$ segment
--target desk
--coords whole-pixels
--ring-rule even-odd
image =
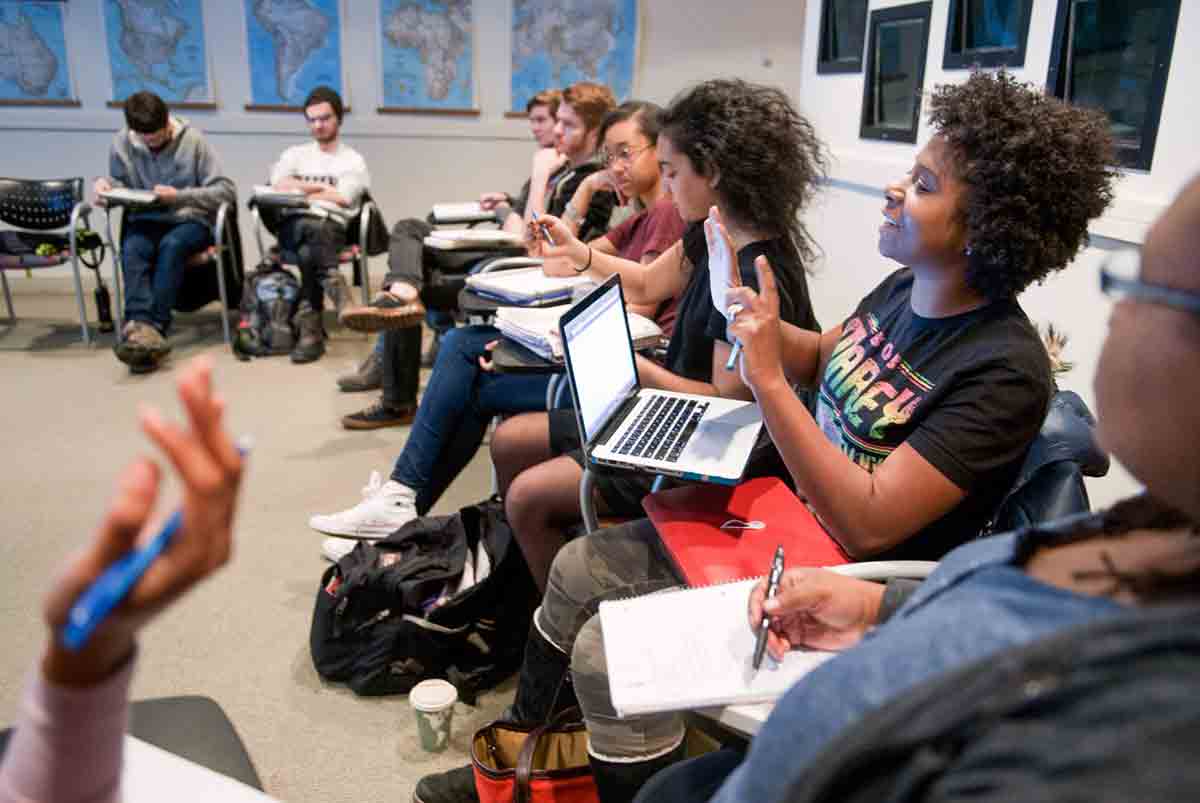
[[[472,291],[468,287],[464,287],[458,294],[458,306],[472,323],[488,323],[494,315],[496,310],[501,307],[518,305],[482,296]],[[559,302],[537,306],[564,306],[570,304],[572,298],[566,297]]]

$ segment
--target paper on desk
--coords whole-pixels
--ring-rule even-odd
[[[503,335],[519,343],[545,359],[563,360],[563,353],[558,321],[569,307],[501,307],[496,311],[495,324]],[[662,330],[655,322],[639,314],[626,312],[634,348],[639,350],[656,346],[661,342]]]
[[[124,763],[121,782],[123,803],[160,803],[167,800],[177,803],[279,803],[275,799],[238,781],[131,736],[125,736]]]

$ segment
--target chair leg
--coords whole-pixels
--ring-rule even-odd
[[[113,252],[111,260],[112,264],[114,293],[113,308],[115,315],[115,337],[119,344],[123,331],[123,308],[124,300],[122,283],[123,263],[123,252],[120,245],[113,236],[111,217],[111,211],[106,210],[106,231],[108,242],[112,248]]]
[[[229,313],[227,301],[227,291],[224,270],[224,247],[222,243],[215,251],[215,263],[218,276],[218,285],[220,301],[220,310],[224,341],[226,345],[231,345],[231,338],[229,320]]]
[[[16,325],[16,319],[9,286],[7,279],[5,270],[0,267],[0,284],[2,284],[6,303],[9,315],[10,323]]]
[[[75,291],[78,308],[83,342],[85,346],[90,346],[91,342],[90,331],[78,262],[77,254],[72,249],[71,258]],[[74,233],[72,230],[72,240]]]

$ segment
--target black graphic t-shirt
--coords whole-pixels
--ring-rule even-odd
[[[936,319],[924,318],[911,311],[912,271],[906,268],[893,273],[861,302],[854,314],[843,323],[842,334],[830,357],[820,384],[816,421],[826,436],[857,464],[870,472],[904,442],[968,495],[957,507],[878,558],[937,559],[955,546],[976,536],[1012,485],[1029,446],[1042,424],[1052,391],[1049,360],[1037,332],[1015,300],[1000,301],[960,315]]]

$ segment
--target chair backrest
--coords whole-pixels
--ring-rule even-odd
[[[1095,419],[1081,398],[1072,391],[1059,390],[1053,397],[1041,430],[1032,445],[1012,489],[1002,502],[991,524],[984,533],[1003,532],[1069,515],[1089,511],[1090,504],[1083,476],[1102,477],[1109,470],[1109,457],[1099,449],[1094,439]]]
[[[0,220],[18,228],[41,231],[65,228],[69,225],[73,209],[83,198],[83,177],[48,180],[37,180],[0,177]]]

